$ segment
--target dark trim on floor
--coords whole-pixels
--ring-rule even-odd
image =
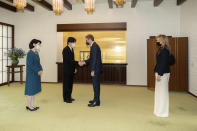
[[[6,83],[0,84],[0,86],[3,86],[8,84],[7,81]],[[10,83],[13,83],[13,81],[10,81]]]
[[[58,84],[58,82],[42,82],[40,83],[52,84]],[[21,81],[14,81],[18,83],[19,82]],[[22,82],[25,83],[25,81]]]
[[[58,82],[42,82],[40,83],[49,84],[58,84]]]
[[[103,85],[118,85],[122,86],[135,87],[147,87],[147,85],[132,85],[120,84],[106,83],[100,83]],[[40,83],[49,84],[58,84],[63,82],[42,82]],[[93,84],[91,83],[82,83],[74,82],[74,84]],[[7,83],[5,83],[1,85],[0,86],[7,85]],[[21,81],[13,81],[18,83]],[[22,82],[25,83],[25,81]],[[12,81],[11,83],[13,83]]]
[[[146,85],[127,85],[125,86],[134,87],[149,87]]]
[[[188,91],[189,94],[194,97],[197,98],[197,96],[192,93]]]

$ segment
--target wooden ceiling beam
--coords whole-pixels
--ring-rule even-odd
[[[52,5],[45,0],[38,0],[40,1],[36,0],[31,0],[34,2],[38,4],[44,8],[45,8],[50,11],[53,11]]]
[[[68,10],[72,10],[72,5],[68,0],[64,0],[64,7],[68,9]]]
[[[1,1],[0,2],[0,7],[1,7],[8,10],[13,12],[17,12],[17,11],[16,7],[10,5]]]
[[[139,0],[132,0],[131,3],[131,8],[135,8],[138,1]]]
[[[164,0],[154,0],[154,7],[158,7],[163,1]]]
[[[177,0],[177,6],[181,5],[187,0]]]
[[[108,0],[108,2],[109,8],[113,8],[113,0]]]
[[[30,5],[32,4],[27,3],[27,6],[24,8],[30,11],[34,12],[34,6]],[[13,0],[7,0],[8,2],[13,3]]]
[[[34,10],[34,6],[30,5],[32,4],[27,3],[27,6],[24,8],[30,11],[34,12],[35,8]]]

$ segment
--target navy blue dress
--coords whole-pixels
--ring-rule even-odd
[[[27,95],[31,96],[36,94],[40,92],[41,92],[41,79],[39,75],[38,74],[39,71],[43,70],[41,64],[40,65],[40,60],[39,56],[37,52],[33,52],[31,49],[27,54],[26,67],[26,80],[25,91],[25,95]]]

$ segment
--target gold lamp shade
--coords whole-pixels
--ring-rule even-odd
[[[92,14],[95,10],[95,0],[85,0],[85,9],[88,14]]]
[[[53,0],[53,10],[56,15],[61,15],[61,14],[63,11],[63,3],[64,5],[63,0]]]
[[[13,2],[17,9],[21,10],[25,10],[23,9],[25,8],[27,4],[26,0],[14,0]]]

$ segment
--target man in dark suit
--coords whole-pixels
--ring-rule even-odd
[[[72,37],[69,37],[67,40],[67,46],[64,48],[62,53],[63,57],[63,96],[64,102],[69,103],[71,103],[75,100],[72,97],[73,81],[74,74],[77,73],[76,67],[78,64],[77,60],[76,62],[74,56],[74,52],[73,47],[75,47],[76,39]]]
[[[94,93],[94,99],[90,101],[89,102],[88,106],[91,107],[100,106],[100,73],[102,72],[102,68],[101,51],[99,46],[95,41],[94,43],[94,39],[93,35],[90,34],[86,36],[86,44],[91,46],[90,53],[90,58],[87,60],[79,63],[80,66],[86,65],[90,65],[91,74],[92,78]]]

